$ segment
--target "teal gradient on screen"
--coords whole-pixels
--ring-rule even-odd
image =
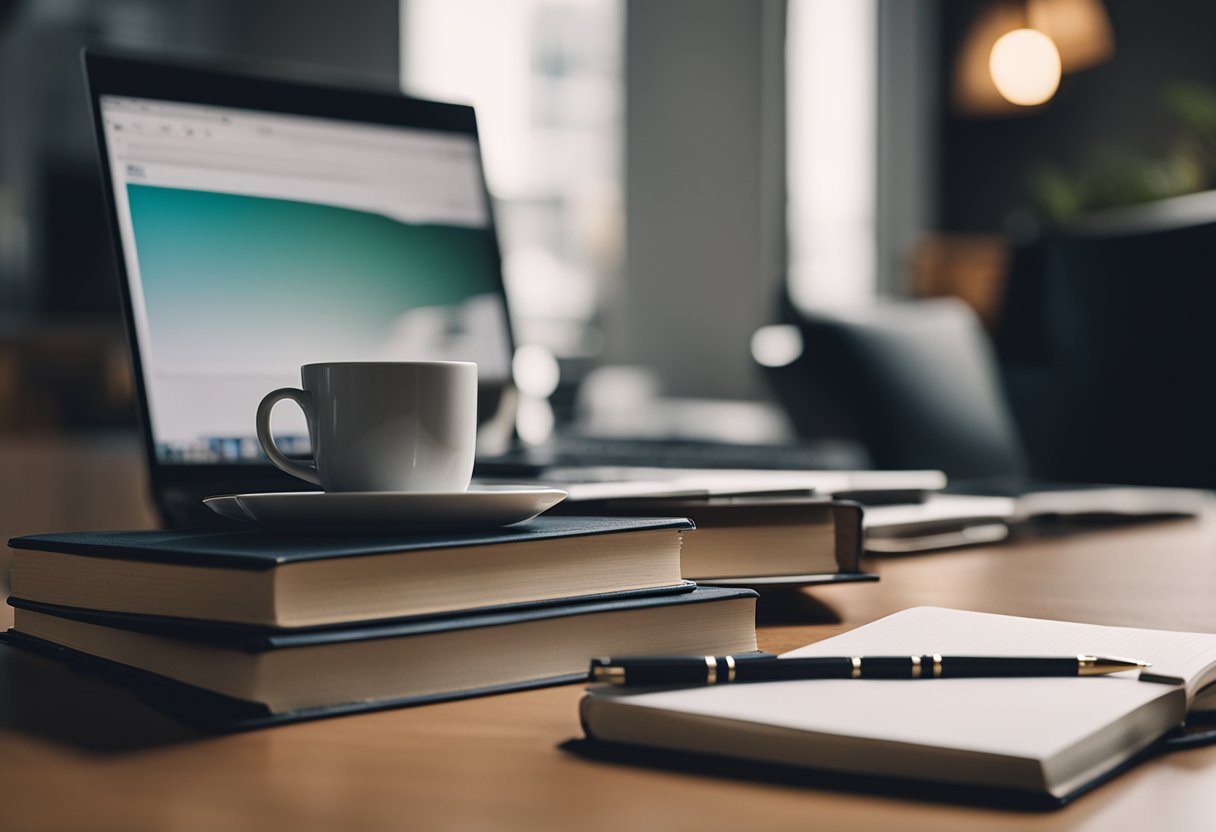
[[[127,188],[152,345],[158,361],[181,367],[237,363],[263,352],[274,359],[316,360],[316,356],[288,354],[307,339],[332,346],[337,354],[374,350],[405,309],[458,305],[474,296],[499,293],[498,270],[490,229],[431,224],[410,224],[371,212],[301,201],[131,184]]]

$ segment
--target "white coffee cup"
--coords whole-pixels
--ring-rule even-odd
[[[258,406],[256,422],[258,440],[271,461],[284,471],[333,492],[369,491],[460,492],[467,490],[473,469],[476,439],[477,365],[469,362],[412,362],[380,363],[343,362],[307,364],[301,367],[302,389],[282,388],[268,393]],[[289,459],[274,444],[269,420],[275,403],[290,398],[304,410],[315,464],[309,465]]]

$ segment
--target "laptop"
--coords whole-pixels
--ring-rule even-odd
[[[475,114],[471,107],[386,93],[243,75],[194,66],[85,52],[84,65],[120,274],[153,497],[166,522],[189,525],[210,519],[201,498],[224,493],[304,489],[310,486],[270,466],[254,436],[253,415],[264,393],[279,387],[299,385],[299,365],[319,360],[470,360],[479,365],[479,424],[489,433],[509,403],[514,345],[492,208],[484,180]],[[809,449],[650,442],[572,442],[478,460],[477,476],[532,476],[550,466],[658,464],[681,468],[846,468],[851,459]],[[302,413],[286,405],[275,411],[274,430],[279,446],[289,454],[308,457],[308,437]]]

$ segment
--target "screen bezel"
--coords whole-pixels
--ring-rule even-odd
[[[153,497],[163,517],[170,514],[165,491],[176,486],[204,485],[235,490],[300,490],[314,487],[280,471],[267,461],[242,463],[167,463],[157,459],[140,345],[133,309],[131,283],[123,250],[100,98],[109,95],[235,108],[463,134],[479,141],[475,112],[471,106],[414,98],[395,91],[303,80],[301,73],[266,72],[262,67],[248,74],[190,62],[82,51],[82,60],[101,172],[108,220],[115,253],[138,405],[138,416]],[[479,170],[486,207],[498,288],[507,312],[508,349],[514,352],[515,342],[502,276],[501,256],[492,207],[480,158]],[[480,382],[477,418],[482,424],[494,414],[509,382]]]

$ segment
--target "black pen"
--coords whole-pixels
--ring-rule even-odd
[[[632,686],[693,685],[821,679],[916,679],[982,677],[1045,677],[1101,675],[1150,667],[1150,663],[1133,659],[1080,655],[1065,657],[1014,657],[946,656],[933,654],[918,656],[874,656],[779,658],[768,656],[688,656],[599,658],[590,660],[590,681]]]

